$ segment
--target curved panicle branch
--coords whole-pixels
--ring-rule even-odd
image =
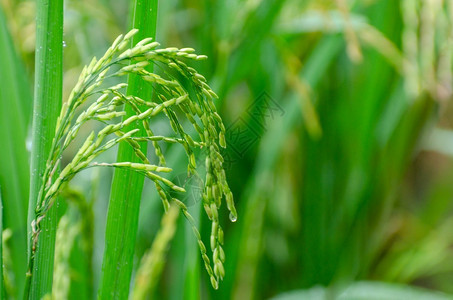
[[[40,222],[52,206],[63,186],[82,170],[97,166],[103,166],[129,169],[141,173],[154,182],[166,211],[170,206],[170,202],[174,202],[181,207],[183,213],[192,226],[198,242],[204,262],[214,288],[218,287],[219,280],[224,277],[224,269],[223,232],[219,224],[218,210],[224,197],[233,220],[237,217],[232,194],[229,188],[222,165],[223,159],[220,153],[220,147],[225,147],[225,128],[213,102],[217,96],[208,85],[205,78],[194,69],[186,65],[182,60],[204,60],[206,56],[195,54],[192,48],[179,49],[175,48],[156,49],[160,45],[150,39],[144,39],[132,48],[128,48],[132,36],[138,32],[135,28],[124,36],[119,36],[99,61],[95,58],[83,70],[76,85],[62,109],[57,124],[56,131],[39,195],[36,210],[36,218],[33,223],[33,251],[39,236]],[[196,174],[195,148],[206,148],[206,175],[203,196],[204,209],[212,223],[211,241],[212,265],[193,219],[184,204],[170,195],[171,190],[184,192],[183,188],[178,186],[160,174],[173,171],[166,164],[165,158],[159,143],[173,143],[182,145],[188,157],[188,174]],[[127,85],[123,83],[105,87],[104,81],[108,78],[125,76],[130,74],[139,75],[143,82],[152,84],[157,93],[156,101],[127,95],[123,92]],[[71,161],[57,174],[63,152],[74,140],[82,126],[89,120],[97,121],[105,125],[101,130],[90,134]],[[97,162],[94,160],[102,153],[123,142],[131,146],[142,163],[121,162],[117,163]],[[150,127],[149,121],[158,115],[164,114],[174,132],[173,136],[156,136]],[[145,153],[141,152],[138,142],[150,141],[159,165],[151,164]],[[137,121],[142,122],[147,136],[136,136],[138,129],[125,131],[126,126]],[[184,129],[180,121],[181,116],[185,117],[195,130],[197,137],[192,137]],[[148,72],[145,67],[153,63],[163,70],[162,75]],[[125,119],[120,118],[126,114],[124,109],[125,105],[131,107],[135,114]],[[77,109],[82,106],[87,108],[77,115]]]

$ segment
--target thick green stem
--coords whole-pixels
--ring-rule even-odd
[[[29,237],[32,237],[31,224],[36,217],[36,208],[40,188],[43,183],[42,179],[55,132],[56,122],[61,108],[62,96],[63,17],[63,0],[37,0],[35,71],[35,82],[32,136],[31,171],[31,181],[28,219],[29,229]],[[51,293],[52,285],[55,242],[55,234],[57,222],[56,217],[56,207],[54,206],[47,214],[45,218],[40,222],[38,240],[36,251],[32,251],[34,242],[30,239],[29,252],[30,269],[28,273],[27,294],[29,299],[40,299],[45,295]]]
[[[132,171],[121,169],[116,169],[114,174],[108,211],[105,241],[105,248],[99,297],[101,299],[126,299],[129,293],[129,288],[133,264],[133,259],[138,222],[140,202],[144,181],[144,176]],[[133,5],[134,10],[132,27],[140,30],[132,39],[134,44],[146,37],[155,37],[156,30],[157,8],[158,0],[149,1],[141,0],[136,0]],[[151,86],[143,83],[138,75],[129,75],[127,93],[135,95],[143,99],[149,99],[152,94]],[[133,150],[128,144],[122,143],[119,147],[117,161],[140,162]],[[146,132],[141,124],[137,122],[129,126],[125,131],[140,128],[138,135],[145,136]],[[130,107],[126,107],[127,114],[126,118],[135,114]],[[140,143],[142,153],[146,153],[146,143]]]

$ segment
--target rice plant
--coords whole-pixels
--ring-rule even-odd
[[[138,32],[133,30],[124,36],[119,36],[99,60],[95,59],[83,70],[78,82],[63,107],[57,122],[55,134],[37,200],[36,215],[32,223],[30,270],[32,270],[41,229],[41,223],[57,200],[58,195],[66,184],[79,172],[92,167],[110,167],[127,169],[141,174],[153,181],[162,201],[165,210],[170,209],[170,202],[176,202],[190,223],[195,224],[184,203],[172,197],[164,186],[172,190],[184,192],[185,190],[159,174],[171,172],[171,168],[167,167],[164,155],[158,142],[181,144],[185,149],[189,163],[187,169],[189,174],[196,174],[196,162],[193,148],[206,148],[206,167],[207,171],[203,196],[204,209],[212,221],[211,244],[213,266],[206,253],[206,248],[195,225],[193,229],[198,240],[201,253],[214,288],[218,288],[218,281],[225,276],[223,265],[224,259],[222,229],[219,225],[218,212],[223,194],[233,218],[237,218],[231,191],[228,186],[222,166],[223,159],[219,152],[221,146],[225,146],[225,129],[212,101],[217,96],[206,83],[206,79],[195,70],[180,60],[184,58],[201,60],[207,57],[195,54],[191,48],[178,49],[174,48],[155,49],[159,44],[148,39],[143,40],[132,48],[126,49],[132,36]],[[102,87],[104,80],[110,77],[123,76],[136,73],[146,83],[153,84],[155,90],[159,91],[155,102],[134,96],[126,96],[122,91],[128,84]],[[63,151],[73,142],[82,126],[91,119],[103,123],[118,120],[107,125],[97,133],[91,132],[70,163],[56,174],[61,162]],[[120,143],[128,143],[142,163],[122,162],[110,163],[94,161],[99,155]],[[176,136],[170,137],[155,135],[149,125],[149,120],[161,113],[165,114]],[[139,147],[138,141],[148,141],[152,143],[160,165],[153,165]],[[183,128],[176,113],[178,108],[191,123],[198,134],[200,142],[195,141]],[[167,68],[168,79],[146,71],[145,67],[151,63]],[[136,136],[138,129],[124,132],[124,128],[134,122],[141,122],[146,131],[146,136]],[[86,109],[75,118],[77,109],[83,105],[89,97],[98,97]],[[136,114],[119,122],[118,118],[125,115],[124,106],[130,106]],[[191,86],[185,87],[176,79],[178,75],[186,78]],[[189,87],[196,94],[192,101],[188,91]],[[108,73],[115,66],[121,66],[119,70]],[[139,105],[146,106],[146,110],[137,109]],[[112,139],[108,139],[108,135],[117,135]]]
[[[232,196],[222,167],[223,159],[220,153],[220,146],[225,147],[225,128],[212,100],[218,97],[209,86],[203,76],[183,62],[182,59],[205,60],[206,56],[194,54],[194,48],[178,48],[155,49],[160,45],[151,38],[145,38],[131,47],[131,39],[139,30],[134,29],[124,36],[120,35],[98,61],[95,57],[83,70],[75,87],[61,109],[54,125],[51,112],[46,119],[42,117],[50,111],[55,112],[60,109],[61,86],[62,46],[62,6],[54,5],[50,6],[43,2],[39,5],[38,15],[37,72],[35,92],[36,97],[33,122],[34,133],[33,140],[32,179],[29,216],[31,223],[28,269],[24,296],[33,299],[48,295],[52,290],[53,253],[55,244],[56,214],[55,203],[67,184],[78,173],[91,167],[112,167],[137,172],[153,181],[166,210],[170,209],[170,202],[175,202],[191,224],[199,245],[202,257],[214,289],[225,274],[223,263],[225,256],[222,248],[223,232],[219,225],[218,208],[224,195],[231,214],[237,218]],[[185,204],[171,195],[169,190],[186,191],[158,173],[170,173],[172,168],[166,167],[166,160],[159,143],[181,144],[188,157],[187,171],[189,176],[197,174],[194,148],[206,149],[206,177],[203,195],[204,209],[212,221],[211,248],[213,252],[212,265],[195,223]],[[152,86],[155,92],[154,99],[143,99],[135,95],[125,95],[124,90],[129,84],[103,85],[105,80],[134,75],[141,79],[140,84]],[[90,121],[97,121],[105,125],[100,131],[90,133],[72,160],[60,170],[63,153],[78,135],[80,128]],[[127,143],[141,162],[95,162],[99,155],[120,143]],[[176,136],[163,136],[155,135],[149,124],[149,120],[161,114],[166,116]],[[138,142],[152,142],[159,165],[152,165]],[[186,118],[198,134],[200,141],[196,141],[184,130],[179,114]],[[163,70],[165,78],[145,69],[150,65],[155,65]],[[134,122],[145,128],[139,135],[139,129],[126,130]],[[134,113],[121,120],[127,109]],[[51,50],[59,54],[51,57]],[[42,164],[47,153],[44,170]],[[92,104],[84,107],[92,98]],[[101,289],[100,298],[105,292]]]
[[[450,299],[453,268],[451,221],[451,165],[452,31],[452,1],[391,0],[351,1],[242,0],[196,1],[86,1],[2,0],[0,10],[0,109],[0,191],[2,203],[2,289],[6,298],[53,299],[292,299]],[[232,200],[233,193],[240,214],[239,219]],[[220,209],[224,198],[228,209]],[[30,89],[34,81],[34,102]]]

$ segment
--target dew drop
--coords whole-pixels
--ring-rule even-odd
[[[231,213],[230,212],[229,217],[230,221],[232,222],[236,222],[237,220],[237,216]]]
[[[63,47],[66,47],[67,45],[65,41],[63,41]]]

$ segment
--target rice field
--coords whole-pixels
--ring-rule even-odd
[[[449,299],[453,298],[453,121],[453,0],[310,0],[126,1],[0,0],[0,198],[1,204],[0,299]]]

